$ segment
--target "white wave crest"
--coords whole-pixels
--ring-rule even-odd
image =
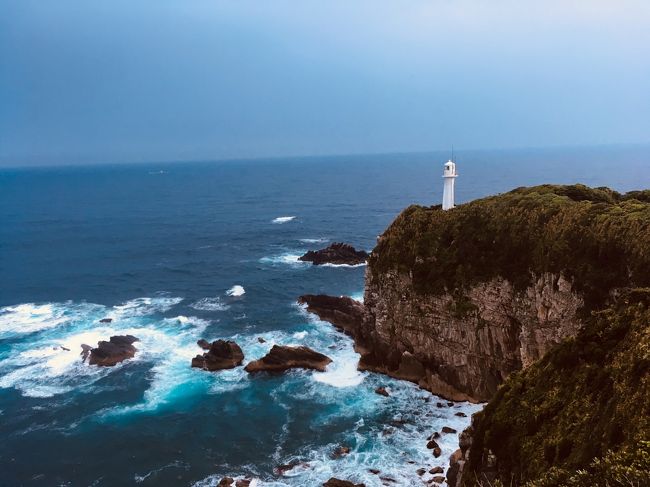
[[[300,261],[299,259],[304,253],[299,253],[287,252],[285,253],[268,257],[264,257],[260,259],[261,263],[276,265],[280,264],[289,265],[295,267],[304,267],[311,266],[311,263],[309,262]]]
[[[343,268],[354,268],[366,266],[368,264],[365,262],[357,264],[341,264],[327,263],[321,264],[315,267],[322,267]]]
[[[320,243],[324,243],[330,241],[328,240],[330,239],[322,237],[324,238],[307,238],[299,239],[300,242],[309,244]]]
[[[67,320],[64,315],[65,309],[61,307],[50,304],[42,304],[26,303],[13,306],[7,306],[0,309],[0,338],[5,338],[14,335],[33,333],[39,331],[55,327]]]
[[[176,297],[171,297],[161,296],[159,297],[142,297],[127,301],[121,305],[113,306],[113,312],[108,316],[115,318],[123,318],[143,316],[155,313],[160,313],[165,312],[181,302],[184,298]]]
[[[233,297],[237,297],[241,296],[245,294],[245,290],[243,286],[239,285],[234,285],[227,291],[226,292],[227,295]]]
[[[277,224],[281,224],[289,222],[295,219],[297,217],[295,216],[280,216],[282,217],[278,217],[272,220],[272,223]]]

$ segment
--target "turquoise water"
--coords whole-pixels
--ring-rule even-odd
[[[294,304],[303,293],[325,293],[362,298],[364,267],[315,267],[296,261],[301,253],[341,240],[370,251],[378,234],[410,203],[433,204],[441,200],[441,171],[445,153],[209,163],[192,163],[1,170],[0,181],[0,485],[93,485],[97,486],[152,485],[214,486],[223,475],[253,477],[257,485],[318,485],[333,475],[374,486],[382,484],[381,476],[393,478],[397,485],[420,485],[416,469],[446,465],[448,455],[457,447],[457,435],[442,438],[443,456],[436,460],[426,448],[426,437],[446,425],[461,430],[469,421],[453,413],[477,411],[477,405],[436,406],[438,399],[411,384],[356,370],[357,356],[349,339]],[[650,150],[645,148],[467,153],[458,159],[457,199],[465,201],[518,186],[549,182],[582,182],[594,186],[607,185],[622,191],[650,187]],[[263,356],[274,343],[306,345],[334,359],[326,372],[294,371],[281,376],[249,376],[240,368],[214,374],[189,368],[199,338],[236,340],[249,360]],[[112,368],[95,368],[80,362],[80,346],[126,332],[141,338],[135,358]],[[297,460],[306,463],[282,477],[274,473],[275,466]],[[335,460],[331,452],[340,444],[352,447],[351,455]],[[390,387],[389,399],[373,392],[379,384]],[[104,317],[114,318],[111,324],[98,323]]]

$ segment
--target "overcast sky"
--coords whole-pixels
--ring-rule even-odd
[[[420,151],[448,148],[452,144],[463,149],[627,143],[650,143],[650,1],[590,0],[501,1],[263,0],[106,0],[0,0],[0,165],[76,162],[108,162]]]

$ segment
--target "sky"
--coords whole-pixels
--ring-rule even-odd
[[[0,165],[218,159],[423,151],[456,148],[475,149],[650,143],[650,3],[646,0],[427,0],[275,0],[271,1],[229,0],[0,0]]]

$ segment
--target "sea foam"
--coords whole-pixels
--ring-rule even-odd
[[[281,224],[289,222],[295,219],[297,217],[295,216],[280,216],[282,217],[278,217],[272,220],[272,223],[277,224]]]
[[[239,285],[234,285],[227,291],[226,292],[227,295],[233,297],[237,297],[241,296],[245,294],[245,290],[243,286]]]

